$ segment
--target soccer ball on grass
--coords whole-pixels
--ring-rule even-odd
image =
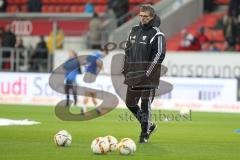
[[[60,131],[54,135],[54,141],[57,146],[63,147],[67,147],[71,145],[72,141],[72,137],[70,133],[65,130],[62,130]]]

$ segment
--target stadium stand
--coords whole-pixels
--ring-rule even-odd
[[[103,16],[109,16],[108,13],[109,0],[40,0],[38,1],[41,5],[38,4],[38,9],[40,5],[41,6],[39,11],[33,10],[29,10],[30,2],[37,2],[34,0],[6,0],[7,2],[6,15],[11,17],[5,18],[3,17],[0,21],[0,27],[4,30],[8,24],[13,25],[13,31],[16,35],[17,38],[20,37],[22,38],[25,45],[23,62],[27,65],[28,61],[31,61],[31,57],[34,53],[35,46],[36,46],[40,36],[44,36],[47,42],[49,38],[55,25],[62,29],[66,38],[64,42],[64,49],[67,49],[78,46],[77,48],[86,48],[87,45],[85,46],[87,34],[89,30],[89,25],[91,18],[91,14],[86,13],[86,5],[90,3],[94,5],[94,11],[101,15],[103,21],[108,20]],[[3,61],[8,61],[8,66],[0,66],[0,70],[11,71],[26,71],[26,69],[22,69],[18,66],[14,66],[14,62],[9,64],[9,61],[19,61],[19,57],[13,55],[19,55],[16,48],[11,49],[5,49],[11,51],[11,60],[5,58]],[[134,16],[137,14],[139,5],[144,3],[153,4],[159,2],[159,0],[128,0],[129,5],[128,10],[132,11],[134,7],[135,14],[134,12]],[[42,14],[21,14],[21,13],[39,12],[40,10]],[[44,71],[51,71],[49,63],[47,67]],[[126,20],[130,20],[132,17],[127,16]],[[68,16],[64,13],[73,13]],[[19,18],[18,16],[20,12],[21,17]],[[24,15],[27,15],[28,18],[24,17]],[[4,46],[1,50],[5,50]],[[52,61],[48,58],[48,62]]]
[[[86,3],[92,3],[94,6],[96,12],[98,13],[102,13],[106,12],[108,3],[108,0],[89,0],[91,1],[83,0],[42,0],[42,12],[45,13],[56,13],[63,12],[80,13],[84,12],[85,7]],[[27,12],[27,6],[28,0],[8,0],[8,4],[7,11],[9,13],[23,12]],[[145,3],[153,4],[159,2],[159,0],[129,0],[129,5],[130,3],[129,10],[129,11],[133,10],[136,6],[140,4]]]
[[[196,43],[194,50],[199,50],[203,49],[210,48],[213,45],[218,50],[222,51],[226,49],[226,42],[223,29],[218,27],[217,26],[219,21],[227,14],[227,10],[220,12],[215,12],[205,13],[193,23],[185,28],[185,33],[190,33],[193,37],[197,37],[199,34],[199,29],[203,27],[206,38],[201,39],[207,39],[207,43],[202,48],[201,44]],[[108,6],[108,0],[89,0],[91,1],[83,0],[42,0],[42,5],[41,12],[47,15],[58,15],[66,13],[84,13],[85,11],[85,5],[88,3],[92,3],[94,6],[94,10],[102,15],[107,12]],[[54,20],[60,28],[64,31],[64,35],[67,37],[71,37],[69,41],[77,39],[86,39],[86,34],[89,30],[90,15],[89,17],[82,19],[60,19]],[[33,27],[34,29],[27,35],[22,34],[24,42],[33,42],[25,39],[24,35],[28,40],[30,36],[35,37],[42,35],[47,39],[53,27],[53,21],[48,21],[46,17],[43,21],[35,20],[31,20],[31,26],[29,30]],[[8,0],[7,13],[24,13],[28,12],[28,0]],[[137,15],[139,10],[139,5],[145,3],[155,4],[161,0],[128,0],[129,4],[129,13],[125,16],[127,16],[126,20],[129,20]],[[183,39],[183,34],[178,29],[177,31],[178,33],[168,39],[167,46],[168,50],[171,51],[179,50],[179,46]],[[214,0],[214,3],[220,6],[226,6],[230,4],[230,0]],[[8,24],[13,20],[6,19],[0,20],[0,27],[4,28]],[[76,46],[85,45],[83,40],[79,40],[81,41],[74,42]],[[21,26],[20,21],[13,18],[16,24],[15,29],[16,31],[16,26]],[[235,49],[240,48],[238,44]],[[45,28],[41,30],[38,28]]]
[[[204,27],[205,29],[205,34],[209,40],[209,41],[213,41],[219,44],[220,43],[224,41],[223,30],[221,29],[216,29],[214,28],[219,20],[223,17],[224,14],[216,14],[213,13],[209,14],[205,14],[194,22],[194,23],[187,27],[186,28],[186,32],[192,34],[193,36],[197,36],[199,28]],[[171,50],[178,50],[180,44],[182,39],[182,35],[181,33],[177,33],[176,35],[168,39],[168,49]],[[223,49],[222,47],[221,50]]]
[[[227,50],[227,45],[226,47],[227,40],[224,34],[224,23],[223,25],[224,18],[228,17],[230,12],[228,6],[226,9],[222,10],[217,10],[213,12],[204,14],[193,23],[189,26],[186,27],[184,32],[185,32],[191,35],[195,38],[197,39],[199,34],[199,30],[201,27],[204,28],[205,32],[205,36],[207,37],[208,41],[200,50],[208,50],[211,42],[216,48],[216,49],[222,51]],[[184,36],[184,35],[181,31],[168,39],[168,41],[167,46],[168,50],[176,51],[177,50],[192,50],[192,48],[182,48],[181,46],[183,42]],[[228,0],[215,0],[214,3],[219,6],[225,6],[229,5],[230,1]],[[237,44],[234,50],[238,51],[239,47],[239,44]],[[240,22],[235,22],[238,23]]]
[[[203,14],[203,16],[198,19],[193,23],[190,25],[186,27],[186,32],[190,34],[195,38],[198,34],[199,28],[204,27],[205,29],[205,34],[208,39],[208,43],[205,44],[205,47],[211,46],[210,45],[210,43],[214,45],[215,46],[217,50],[224,51],[239,51],[240,47],[240,40],[239,25],[240,23],[239,18],[240,12],[239,5],[240,5],[239,1],[235,0],[214,0],[213,2],[217,7],[215,8],[217,9],[210,12]],[[168,49],[171,50],[182,50],[180,46],[184,36],[180,33],[178,33],[168,39]],[[201,49],[204,50],[208,50],[208,48],[203,48]]]

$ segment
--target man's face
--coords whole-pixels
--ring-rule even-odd
[[[153,18],[154,17],[150,16],[150,12],[148,11],[144,12],[140,12],[139,15],[140,19],[140,23],[143,25],[148,24]]]

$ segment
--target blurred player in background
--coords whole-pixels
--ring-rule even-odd
[[[140,11],[139,15],[140,19],[140,25],[133,27],[129,35],[128,40],[125,51],[125,59],[123,72],[125,76],[125,82],[128,86],[126,97],[126,104],[128,108],[134,115],[137,118],[141,125],[141,132],[140,136],[139,143],[144,143],[148,142],[149,137],[151,133],[155,130],[157,126],[151,120],[151,104],[154,98],[155,94],[155,90],[159,85],[160,74],[161,68],[161,64],[165,56],[166,47],[164,34],[159,30],[160,22],[160,18],[156,14],[153,8],[149,5],[145,5],[140,7]],[[138,103],[141,98],[141,107],[138,106]]]
[[[78,73],[79,74],[81,74],[80,62],[78,61],[76,52],[72,51],[69,51],[69,58],[66,63],[65,61],[64,68],[66,72],[65,73],[65,90],[67,101],[66,106],[69,107],[70,103],[69,104],[70,98],[70,90],[72,90],[74,100],[74,104],[76,107],[77,103],[77,85],[76,81]]]
[[[102,60],[108,53],[107,49],[103,49],[99,50],[95,50],[87,57],[86,64],[87,62],[85,70],[84,81],[88,83],[92,83],[95,82],[97,76],[101,69],[103,69],[103,64]],[[97,106],[96,94],[97,93],[91,90],[85,90],[85,97],[83,103],[83,112],[86,112],[87,110],[86,106],[89,100],[89,97],[91,97],[92,102],[95,107]],[[101,112],[98,108],[96,113],[101,114]],[[91,86],[90,84],[89,86]]]

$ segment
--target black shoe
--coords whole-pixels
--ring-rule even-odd
[[[147,135],[148,139],[150,135],[157,130],[157,125],[152,122],[151,122],[148,132],[147,131],[148,137]]]
[[[147,133],[141,133],[139,140],[139,143],[147,143],[148,142],[148,138],[149,138]]]

